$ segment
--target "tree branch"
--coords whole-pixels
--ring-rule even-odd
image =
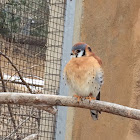
[[[0,96],[0,104],[18,104],[32,106],[44,106],[48,105],[53,106],[66,106],[83,108],[88,109],[94,109],[100,111],[109,113],[117,115],[138,120],[140,120],[140,110],[116,104],[103,101],[93,100],[90,103],[88,99],[84,99],[78,103],[76,98],[63,96],[53,95],[36,94],[20,93],[14,93],[8,92],[6,93],[1,93]]]
[[[18,74],[22,82],[23,85],[25,85],[29,91],[30,93],[33,93],[28,83],[26,83],[26,81],[23,79],[22,75],[20,74],[20,72],[14,64],[10,59],[8,56],[5,55],[4,53],[0,52],[0,55],[2,55],[4,58],[6,58],[8,61],[12,66]],[[43,107],[43,110],[47,111],[48,110],[49,113],[56,114],[57,110],[55,108],[51,107],[51,106]],[[38,108],[40,110],[41,109],[41,106],[39,106],[39,108],[36,106],[36,108]],[[3,79],[4,80],[4,79]],[[4,82],[4,81],[3,81]],[[4,87],[4,86],[3,87]]]

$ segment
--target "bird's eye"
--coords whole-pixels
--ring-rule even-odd
[[[81,50],[76,50],[76,54],[77,53],[81,52]]]
[[[70,55],[74,55],[72,52]]]

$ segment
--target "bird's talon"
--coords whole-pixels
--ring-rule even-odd
[[[76,95],[74,95],[72,96],[77,98],[77,102],[80,102],[80,99],[83,97]]]
[[[94,97],[88,96],[90,97],[86,97],[87,100],[88,98],[90,103],[91,101],[92,100],[96,100],[96,98]]]

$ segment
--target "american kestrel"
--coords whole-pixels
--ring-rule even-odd
[[[100,90],[103,83],[103,71],[101,66],[102,62],[100,58],[93,53],[90,47],[90,46],[85,43],[81,42],[80,42],[76,44],[72,47],[71,57],[72,56],[71,60],[67,63],[64,69],[64,75],[72,94],[73,93],[77,95],[73,95],[78,98],[78,102],[80,98],[88,98],[89,100],[93,99],[100,100]],[[97,120],[98,118],[98,111],[95,110],[91,110],[91,115],[94,120]]]

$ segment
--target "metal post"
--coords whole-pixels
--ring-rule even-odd
[[[63,44],[63,52],[62,59],[61,76],[60,85],[60,89],[59,91],[60,95],[68,96],[68,88],[65,84],[65,81],[63,79],[63,71],[66,64],[69,60],[70,58],[70,54],[72,46],[73,38],[74,21],[75,11],[75,4],[76,0],[67,0],[66,6],[65,19],[65,24]],[[65,140],[66,127],[67,111],[67,107],[58,107],[58,113],[56,121],[56,140]]]

